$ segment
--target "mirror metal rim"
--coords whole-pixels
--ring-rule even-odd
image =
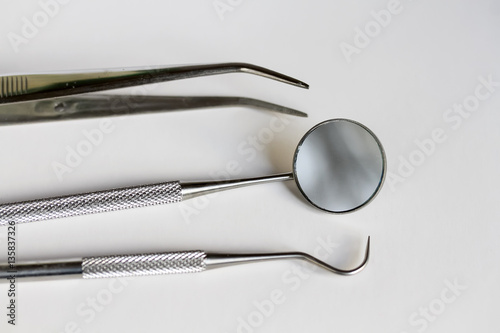
[[[334,214],[345,214],[357,211],[371,202],[378,194],[382,188],[386,177],[387,169],[387,161],[385,151],[378,137],[366,126],[356,121],[345,118],[336,118],[332,119],[326,120],[317,124],[304,134],[298,144],[294,153],[292,171],[293,169],[293,178],[299,190],[309,203],[321,210]],[[351,209],[343,211],[335,211],[329,210],[314,203],[303,190],[297,178],[297,174],[296,165],[298,154],[306,138],[319,127],[332,122],[348,122],[357,125],[366,131],[375,141],[380,150],[382,161],[382,174],[376,189],[370,197],[361,204]]]

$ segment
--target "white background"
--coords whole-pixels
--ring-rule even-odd
[[[300,195],[293,182],[270,184],[222,193],[213,197],[178,204],[34,223],[17,227],[18,261],[40,259],[66,259],[71,257],[201,249],[210,252],[246,252],[305,251],[340,267],[351,267],[361,260],[367,235],[372,236],[372,258],[365,271],[352,277],[339,276],[288,261],[237,266],[197,274],[134,278],[126,281],[66,279],[18,282],[16,327],[7,324],[7,283],[0,283],[0,332],[305,332],[495,332],[499,331],[499,192],[500,85],[455,129],[443,117],[451,107],[473,98],[480,76],[500,83],[500,2],[492,0],[468,1],[401,0],[397,14],[348,60],[341,50],[342,41],[355,47],[356,31],[375,20],[371,13],[386,9],[389,1],[219,1],[232,9],[219,14],[212,1],[72,1],[59,7],[57,14],[15,50],[8,37],[10,32],[22,36],[23,17],[30,21],[43,9],[37,1],[2,0],[0,19],[0,74],[137,66],[244,61],[285,73],[311,84],[309,91],[250,75],[235,74],[166,83],[152,87],[146,92],[158,95],[228,95],[253,97],[307,111],[309,118],[284,117],[289,122],[252,158],[239,152],[238,147],[267,129],[277,114],[244,108],[218,109],[112,118],[113,129],[81,164],[58,180],[52,163],[64,163],[68,147],[74,148],[85,139],[83,132],[99,128],[100,119],[0,127],[0,199],[2,203],[71,193],[174,180],[204,180],[224,171],[231,160],[239,164],[237,177],[256,176],[289,171],[295,146],[307,129],[326,119],[343,117],[362,122],[376,133],[386,150],[390,175],[376,200],[355,214],[331,215],[311,207]],[[427,141],[440,128],[447,138],[425,156],[414,141]],[[0,260],[6,261],[6,228],[0,231]],[[419,165],[409,170],[401,161],[411,159]],[[461,290],[449,289],[451,284],[461,285]],[[136,88],[124,92],[141,93]],[[95,309],[88,304],[96,299]]]

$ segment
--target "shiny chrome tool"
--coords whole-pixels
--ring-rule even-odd
[[[201,251],[192,251],[131,255],[124,255],[82,258],[82,259],[64,262],[47,262],[16,264],[14,268],[9,265],[0,265],[0,279],[11,278],[51,276],[81,274],[85,279],[98,278],[154,275],[199,272],[208,269],[223,267],[232,265],[273,260],[294,259],[304,260],[333,273],[343,275],[352,275],[361,271],[368,263],[370,251],[370,237],[368,237],[363,261],[357,267],[347,270],[336,268],[305,253],[297,252],[250,254],[212,254]]]
[[[149,68],[128,68],[103,71],[67,72],[45,74],[28,74],[0,76],[0,125],[54,120],[58,120],[164,111],[193,109],[220,106],[250,106],[302,117],[307,116],[305,113],[292,109],[258,100],[240,97],[208,96],[175,96],[171,97],[155,96],[130,96],[88,95],[72,97],[67,96],[168,81],[229,73],[248,73],[307,89],[307,84],[291,77],[262,67],[244,63],[222,63],[218,64]]]
[[[289,173],[253,178],[206,182],[181,182],[177,181],[116,189],[14,203],[0,204],[0,226],[10,223],[22,223],[81,215],[178,202],[195,197],[224,190],[257,184],[294,179],[301,192],[308,201],[317,208],[334,213],[345,213],[355,211],[373,200],[382,187],[386,172],[386,160],[384,150],[379,140],[369,129],[359,123],[345,119],[334,119],[320,123],[307,132],[297,146],[293,160],[293,170]]]

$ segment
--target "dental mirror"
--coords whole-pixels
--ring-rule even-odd
[[[315,126],[305,134],[298,144],[294,155],[292,172],[283,174],[254,178],[228,180],[216,182],[183,182],[175,181],[57,197],[0,205],[0,226],[10,223],[21,223],[140,207],[177,202],[199,196],[224,190],[256,184],[294,179],[303,196],[314,206],[322,210],[334,213],[345,213],[355,211],[370,202],[380,190],[384,180],[386,171],[386,160],[383,147],[375,135],[364,125],[348,119],[335,119],[325,121]]]
[[[346,119],[335,119],[320,123],[307,132],[299,143],[293,159],[293,173],[296,184],[306,199],[313,205],[325,211],[336,213],[344,213],[356,210],[368,203],[374,198],[381,188],[385,175],[386,163],[384,150],[380,142],[372,132],[362,124]]]

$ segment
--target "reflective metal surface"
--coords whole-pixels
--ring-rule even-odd
[[[0,104],[30,101],[32,100],[52,98],[120,88],[167,81],[231,73],[248,73],[275,80],[303,88],[308,88],[307,84],[289,76],[255,65],[244,63],[222,63],[218,64],[196,65],[152,68],[143,68],[135,69],[127,68],[102,71],[94,70],[70,73],[66,72],[41,74],[27,74],[0,76]]]
[[[296,150],[293,163],[294,177],[299,189],[307,200],[316,207],[334,213],[345,213],[358,209],[372,200],[380,190],[384,180],[386,171],[386,160],[384,150],[380,142],[374,134],[362,124],[346,119],[335,119],[326,121],[315,126],[301,140]]]
[[[70,275],[82,275],[82,260],[73,260],[75,261],[43,263],[26,263],[18,265],[16,264],[14,268],[15,272],[12,272],[10,265],[0,265],[0,279],[6,279],[15,275],[15,278],[36,277]]]
[[[124,209],[135,208],[167,203],[172,203],[215,192],[257,184],[295,179],[300,191],[311,204],[323,210],[334,213],[346,213],[358,209],[371,201],[379,191],[385,177],[386,165],[385,154],[381,144],[372,132],[361,124],[345,119],[328,120],[317,125],[304,135],[295,152],[293,163],[293,173],[288,173],[261,177],[213,182],[172,182],[139,186],[35,200],[0,205],[0,226],[7,225],[9,221],[21,223]]]
[[[285,173],[287,174],[282,174],[260,177],[241,179],[236,179],[216,182],[212,181],[206,182],[181,182],[182,192],[182,198],[183,200],[220,191],[224,190],[271,182],[291,180],[293,179],[293,173]]]
[[[218,107],[244,106],[302,117],[307,117],[306,113],[290,108],[260,100],[242,97],[208,96],[148,96],[116,95],[102,95],[88,95],[60,98],[48,100],[40,100],[9,104],[0,104],[0,125],[8,125],[24,123],[61,120],[70,120],[87,118],[128,115],[158,112],[163,112]]]
[[[100,278],[134,276],[200,272],[205,270],[240,264],[289,259],[303,260],[320,267],[330,272],[341,275],[353,275],[364,269],[368,262],[370,254],[370,237],[368,237],[364,257],[361,263],[352,269],[342,269],[334,267],[310,255],[300,252],[244,254],[212,254],[201,251],[191,251],[130,255],[107,256],[84,258],[80,260],[67,262],[49,263],[17,264],[15,278],[26,277],[37,277],[76,274],[80,274],[85,278]],[[6,278],[12,275],[7,272],[8,265],[0,265],[0,278]]]
[[[125,255],[98,257],[83,258],[82,263],[83,275],[83,279],[115,277],[139,276],[186,273],[199,272],[205,270],[205,262],[206,254],[201,251],[184,251],[182,252],[158,253],[134,255]]]
[[[10,221],[18,224],[60,218],[105,212],[163,204],[176,202],[180,202],[182,199],[181,187],[179,182],[167,182],[157,184],[137,186],[64,196],[0,205],[0,226],[6,226]]]
[[[364,269],[368,262],[370,255],[370,238],[369,236],[366,245],[364,258],[359,265],[351,269],[340,269],[332,266],[308,254],[300,252],[275,253],[261,254],[208,254],[206,260],[206,269],[217,268],[231,265],[267,261],[271,260],[296,259],[303,260],[336,274],[343,275],[353,275]]]

